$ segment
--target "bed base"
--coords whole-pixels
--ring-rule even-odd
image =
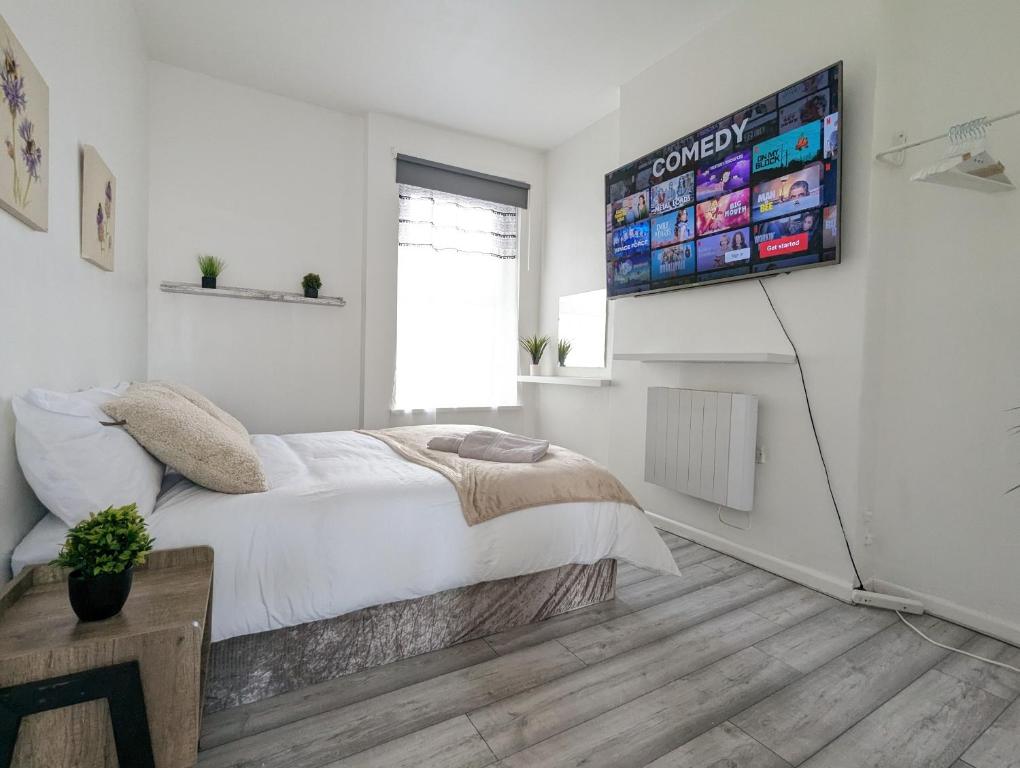
[[[213,712],[251,702],[397,660],[444,648],[613,598],[615,594],[616,560],[606,559],[591,565],[570,565],[533,574],[453,589],[421,598],[375,606],[332,618],[216,642],[211,645],[205,688],[205,712]]]

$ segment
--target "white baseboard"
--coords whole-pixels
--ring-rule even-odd
[[[723,537],[665,517],[646,510],[646,514],[654,526],[729,555],[755,566],[846,602],[851,602],[852,584],[813,569],[735,543]],[[924,606],[925,612],[1016,646],[1020,646],[1020,625],[1003,620],[945,599],[904,587],[881,579],[874,578],[867,581],[867,590],[919,600]]]
[[[880,579],[868,579],[868,588],[872,590],[898,596],[913,598],[922,602],[926,612],[943,619],[969,628],[1013,645],[1020,646],[1020,625],[1003,620],[945,599],[911,589]]]
[[[845,602],[850,602],[853,585],[850,581],[842,581],[831,575],[735,543],[718,535],[675,521],[652,512],[645,511],[651,522],[657,527],[741,560],[762,569],[791,580]]]

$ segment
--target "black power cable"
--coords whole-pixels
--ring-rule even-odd
[[[835,512],[843,537],[848,555],[857,581],[856,588],[863,588],[863,583],[854,558],[840,510],[835,496],[829,471],[820,440],[806,383],[804,371],[798,351],[784,324],[762,279],[758,278],[759,283],[776,318],[778,323],[794,352],[802,386],[806,405],[819,456],[822,464],[828,488]]]

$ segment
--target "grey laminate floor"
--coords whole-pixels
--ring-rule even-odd
[[[850,606],[670,534],[662,534],[684,572],[682,577],[660,577],[625,564],[620,566],[616,599],[555,618],[206,717],[200,767],[462,768],[548,766],[691,768],[857,768],[1020,768],[1020,675],[928,645],[890,613]],[[926,615],[911,620],[938,641],[1019,666],[1018,649]]]

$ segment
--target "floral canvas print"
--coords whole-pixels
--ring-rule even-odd
[[[85,146],[83,150],[81,231],[82,257],[103,269],[113,272],[114,266],[114,230],[116,219],[116,180],[96,150],[90,146]]]
[[[35,229],[45,231],[48,225],[49,101],[48,87],[4,19],[0,16],[0,144],[4,152],[0,157],[0,207]]]

